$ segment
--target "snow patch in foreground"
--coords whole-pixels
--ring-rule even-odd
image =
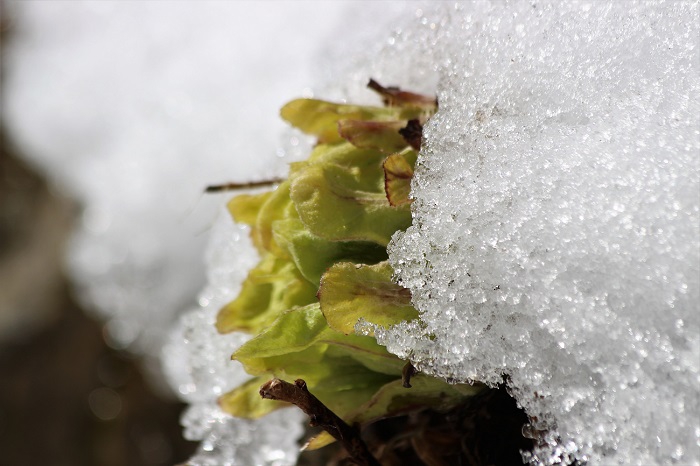
[[[193,309],[182,317],[176,327],[171,331],[168,343],[163,348],[162,358],[169,383],[189,406],[182,418],[185,439],[201,442],[196,453],[187,464],[202,466],[217,466],[231,464],[289,465],[294,463],[299,451],[298,440],[303,432],[303,413],[290,409],[281,410],[255,421],[234,418],[221,410],[217,403],[217,398],[250,378],[239,362],[231,361],[230,355],[251,337],[239,332],[220,336],[215,327],[216,316],[220,308],[236,297],[249,269],[260,259],[249,240],[249,227],[234,224],[227,212],[222,212],[213,228],[205,259],[210,266],[208,273],[208,285],[199,296],[200,307]]]
[[[400,325],[379,334],[379,341],[401,357],[410,358],[423,371],[457,381],[503,382],[505,374],[514,395],[534,419],[530,434],[537,437],[537,429],[551,430],[534,453],[524,458],[534,464],[558,464],[574,456],[594,464],[700,464],[700,422],[698,394],[700,383],[700,214],[699,189],[700,121],[698,51],[698,4],[689,2],[559,4],[524,2],[513,4],[468,3],[426,15],[435,30],[407,40],[432,42],[428,51],[439,73],[439,111],[425,129],[425,143],[413,182],[414,222],[409,231],[396,235],[389,251],[399,282],[411,290],[421,321]]]

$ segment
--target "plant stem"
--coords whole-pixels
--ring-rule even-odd
[[[273,179],[259,181],[239,183],[228,183],[217,185],[211,185],[206,187],[205,192],[209,193],[234,190],[245,189],[260,187],[268,187],[280,183],[285,180],[281,178],[271,178]]]
[[[259,393],[263,398],[268,399],[284,401],[294,404],[310,417],[310,425],[315,426],[320,426],[337,440],[342,443],[353,461],[360,466],[380,466],[379,462],[373,456],[360,436],[359,431],[346,423],[309,392],[305,380],[297,379],[294,384],[275,378],[261,386]]]

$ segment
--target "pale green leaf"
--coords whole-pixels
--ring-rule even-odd
[[[340,120],[338,123],[338,130],[341,137],[345,139],[357,148],[378,150],[385,154],[390,154],[399,151],[409,145],[399,131],[406,125],[406,121],[384,121]]]
[[[418,317],[418,313],[412,305],[410,291],[392,282],[393,270],[387,261],[374,265],[360,265],[344,262],[333,265],[322,277],[318,295],[322,311],[330,327],[346,334],[353,333],[355,325],[360,318],[383,327],[387,327],[405,320],[412,320]]]
[[[302,451],[312,451],[316,450],[333,443],[337,440],[325,430],[308,440],[305,445],[302,446]]]
[[[312,233],[323,238],[336,241],[372,241],[385,247],[396,230],[405,230],[411,223],[411,219],[409,206],[392,207],[387,200],[381,180],[376,184],[371,191],[358,189],[357,185],[361,184],[363,180],[356,180],[355,169],[334,165],[313,164],[296,173],[291,179],[291,189],[290,194],[300,218]],[[381,177],[381,164],[378,168]]]
[[[268,414],[278,409],[291,406],[289,403],[264,399],[259,395],[259,390],[262,385],[270,379],[266,376],[254,378],[221,396],[217,401],[222,410],[234,416],[249,419],[256,419]]]
[[[440,379],[417,373],[411,380],[412,388],[405,388],[400,379],[388,383],[375,393],[370,400],[347,415],[346,422],[356,422],[364,424],[385,418],[404,414],[417,409],[431,408],[439,410],[445,410],[464,402],[468,398],[478,393],[484,389],[482,385],[473,386],[464,384],[452,385]]]
[[[320,310],[318,303],[296,308],[283,313],[271,324],[237,350],[232,357],[238,360],[245,366],[248,373],[255,375],[278,370],[289,370],[291,359],[299,359],[303,370],[320,370],[320,367],[310,367],[328,354],[330,358],[341,359],[347,357],[374,371],[389,375],[400,376],[403,363],[395,356],[389,353],[371,337],[359,335],[346,335],[330,328]],[[318,372],[316,378],[325,376],[327,374]],[[302,351],[309,351],[309,354],[301,355]]]
[[[284,181],[274,190],[261,205],[256,221],[251,233],[254,243],[259,250],[265,251],[269,251],[280,257],[284,257],[285,253],[274,242],[272,231],[272,225],[275,221],[296,215],[289,195],[290,185],[289,181]]]
[[[287,219],[276,221],[273,225],[273,235],[276,243],[287,250],[300,273],[311,283],[315,286],[319,285],[321,275],[333,264],[339,261],[350,261],[356,263],[364,263],[373,264],[386,259],[387,255],[385,248],[374,243],[354,241],[330,241],[315,235],[308,231],[303,223],[298,219]]]
[[[224,333],[235,331],[256,332],[270,324],[282,313],[295,306],[303,306],[316,301],[316,287],[310,283],[299,273],[293,262],[280,258],[268,253],[250,273],[244,282],[237,298],[222,308],[219,312],[216,325],[219,332]]]
[[[329,328],[316,304],[290,310],[282,315],[271,325],[238,349],[231,357],[241,362],[248,373],[254,375],[276,377],[286,380],[304,379],[312,393],[341,417],[366,401],[383,385],[400,377],[402,361],[387,352],[370,337],[344,335]]]
[[[415,151],[411,150],[406,150],[404,152],[393,154],[386,158],[383,164],[385,184],[385,191],[386,197],[392,206],[400,206],[411,203],[409,196],[411,187],[411,183],[414,173],[413,169],[417,155]]]
[[[383,107],[376,107],[339,104],[313,99],[298,99],[290,102],[282,108],[280,113],[282,118],[305,133],[316,136],[320,143],[330,143],[339,142],[343,138],[338,134],[338,120],[373,120],[378,121],[409,120],[420,116],[425,113],[419,108]]]
[[[267,202],[273,193],[273,190],[258,194],[245,194],[237,195],[229,201],[227,206],[230,213],[236,222],[246,224],[251,226],[255,226],[262,205]]]

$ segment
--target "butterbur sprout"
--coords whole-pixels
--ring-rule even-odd
[[[482,385],[454,384],[417,372],[414,366],[390,353],[374,339],[371,331],[358,333],[355,325],[362,320],[370,328],[384,328],[419,317],[408,290],[393,282],[386,247],[394,233],[411,225],[409,190],[423,125],[437,109],[435,99],[391,87],[387,89],[371,79],[369,86],[382,96],[385,107],[347,105],[311,99],[294,100],[282,108],[282,117],[294,126],[319,139],[308,160],[291,164],[289,178],[280,182],[274,191],[234,196],[228,207],[235,220],[251,226],[251,238],[262,260],[250,272],[237,298],[222,308],[215,323],[220,332],[244,331],[253,337],[232,355],[254,378],[220,397],[221,408],[235,416],[254,419],[293,403],[310,416],[312,423],[326,430],[309,441],[305,448],[311,451],[339,440],[357,464],[384,464],[397,455],[438,465],[473,456],[470,447],[463,447],[462,429],[457,426],[449,453],[431,451],[429,439],[446,426],[434,421],[442,414],[462,419],[460,407],[487,389]],[[389,419],[414,414],[406,429],[391,433],[389,441],[365,443],[360,432]],[[215,187],[219,189],[257,186],[257,184]],[[423,440],[395,442],[391,437]],[[523,414],[513,407],[522,427]],[[510,454],[518,456],[517,445]]]

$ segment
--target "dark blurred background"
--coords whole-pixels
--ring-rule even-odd
[[[164,465],[185,461],[194,450],[195,444],[182,439],[179,418],[183,404],[160,398],[145,382],[139,368],[138,360],[126,353],[112,349],[104,342],[102,324],[89,319],[71,297],[70,287],[62,270],[63,248],[78,210],[77,206],[53,191],[34,171],[20,160],[3,130],[0,134],[0,336],[0,465]]]
[[[105,342],[102,325],[88,318],[73,299],[62,265],[65,245],[80,207],[55,191],[22,159],[7,136],[4,122],[0,122],[0,465],[167,465],[185,461],[193,452],[196,444],[182,439],[179,418],[184,405],[155,393],[144,380],[137,359],[127,353],[110,348]],[[13,32],[3,13],[0,25],[0,43],[4,51]],[[5,61],[0,53],[0,104],[4,90]]]

